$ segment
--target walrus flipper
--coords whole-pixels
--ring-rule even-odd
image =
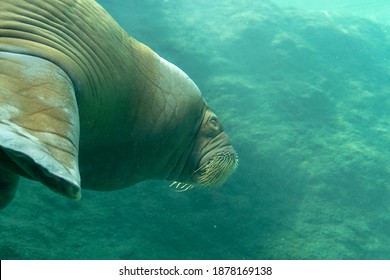
[[[41,182],[53,190],[69,197],[76,199],[80,198],[80,178],[78,166],[79,122],[78,110],[73,85],[66,73],[57,66],[50,62],[40,58],[32,56],[5,52],[0,52],[0,168],[8,172],[12,172]]]

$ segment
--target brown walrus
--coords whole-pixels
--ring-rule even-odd
[[[215,114],[209,109],[198,88],[186,74],[131,37],[116,23],[102,7],[92,0],[0,0],[0,208],[5,207],[14,197],[18,177],[22,176],[39,181],[53,190],[71,198],[79,199],[81,188],[97,190],[113,190],[123,188],[147,179],[165,179],[175,181],[178,187],[185,190],[194,186],[210,186],[222,184],[237,167],[238,157]]]

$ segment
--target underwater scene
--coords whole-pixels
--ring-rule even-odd
[[[194,188],[180,193],[167,181],[157,180],[142,182],[125,189],[109,192],[82,190],[82,200],[73,201],[53,192],[38,182],[21,179],[15,198],[0,214],[0,259],[197,259],[207,260],[220,259],[271,259],[299,260],[314,259],[390,259],[390,24],[388,16],[390,5],[387,1],[339,1],[195,0],[97,0],[129,34],[187,73],[199,87],[208,104],[218,116],[239,155],[239,167],[222,187]]]

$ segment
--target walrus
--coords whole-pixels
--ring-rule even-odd
[[[216,115],[211,111],[194,82],[179,68],[163,59],[148,47],[129,36],[99,4],[92,0],[0,0],[0,208],[5,208],[14,197],[18,179],[21,176],[40,182],[54,191],[76,200],[81,197],[81,188],[102,191],[121,189],[142,181],[152,179],[167,179],[180,190],[186,190],[193,187],[222,185],[238,165],[238,156]]]

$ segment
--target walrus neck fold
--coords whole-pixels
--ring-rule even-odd
[[[184,143],[188,143],[186,148],[181,148],[172,155],[172,159],[171,161],[175,163],[166,165],[171,167],[169,170],[168,174],[165,179],[173,181],[187,182],[189,184],[195,183],[192,178],[197,167],[199,163],[198,161],[194,160],[194,156],[193,156],[196,145],[196,141],[200,128],[206,107],[204,107],[201,112],[200,116],[194,125],[193,129]]]

